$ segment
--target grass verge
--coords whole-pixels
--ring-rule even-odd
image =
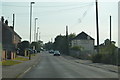
[[[10,66],[21,63],[21,62],[9,60],[5,60],[7,61],[3,61],[2,64],[4,66]]]
[[[27,58],[22,57],[18,57],[16,58],[15,59],[15,60],[26,61],[30,60]]]
[[[31,54],[31,58],[33,56],[36,56],[36,54]],[[25,56],[28,57],[29,57],[29,55]]]

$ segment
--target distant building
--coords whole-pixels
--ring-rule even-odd
[[[89,51],[87,52],[93,53],[94,51],[94,39],[90,36],[84,32],[82,32],[79,34],[74,38],[73,39],[71,42],[71,46],[73,47],[76,46],[80,46],[84,48],[84,51]]]
[[[2,22],[2,60],[9,59],[14,59],[16,55],[17,44],[20,43],[22,38],[14,31],[12,26],[8,26],[8,24]]]

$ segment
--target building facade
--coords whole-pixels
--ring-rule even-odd
[[[2,60],[10,59],[14,59],[16,55],[17,44],[20,43],[22,38],[14,31],[13,27],[9,26],[7,25],[9,24],[5,24],[3,21],[2,24]]]
[[[71,45],[72,47],[77,46],[83,47],[84,52],[85,51],[89,51],[87,52],[92,53],[94,52],[94,39],[90,36],[84,32],[82,32],[76,36],[71,42]]]

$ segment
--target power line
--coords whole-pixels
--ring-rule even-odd
[[[63,11],[66,11],[78,9],[83,9],[83,7],[93,6],[93,3],[89,3],[89,4],[82,6],[78,7],[74,7],[63,9],[52,10],[39,12],[36,12],[38,14],[38,13],[42,13],[38,15],[41,15],[43,16],[44,15],[51,14],[49,13],[57,14],[54,12],[59,12],[59,13]],[[29,14],[27,13],[17,13],[15,14],[22,15]],[[43,12],[45,14],[42,15],[42,14]],[[84,13],[84,15],[85,15],[85,14]],[[34,12],[34,13],[35,13],[35,12]]]
[[[62,9],[53,10],[40,12],[41,13],[45,13],[43,15],[49,14],[52,13],[54,14],[55,12],[59,12],[59,13],[63,11],[66,11],[78,9],[83,9],[83,7],[92,6],[93,6],[93,3],[91,4],[78,7],[74,7],[70,8]],[[37,11],[37,13],[38,13],[38,12]],[[41,15],[41,14],[40,13],[40,15]]]
[[[72,26],[72,27],[76,26],[82,22],[84,18],[88,13],[88,11],[92,8],[93,4],[92,6],[88,7],[87,11],[86,9],[85,11],[82,16],[82,17],[78,19],[80,21],[76,23],[70,26]]]
[[[91,9],[93,5],[91,6],[89,6],[87,10],[86,9],[82,16],[83,17],[79,18],[80,20],[80,24],[84,18],[87,14],[90,9]]]
[[[52,4],[52,6],[48,6],[47,4],[47,6],[43,5],[44,6],[41,5],[37,6],[33,6],[37,8],[37,7],[41,8],[39,7],[66,7],[77,6],[86,4],[90,4],[88,3],[80,4],[82,3],[78,4],[79,3],[75,4],[65,5],[57,5],[53,6]],[[21,6],[17,5],[12,5],[8,4],[10,5],[6,4],[2,4],[2,6],[11,7],[31,7],[29,6],[23,6],[19,5]]]
[[[69,8],[57,10],[58,11],[63,11],[70,10],[77,9],[89,6],[93,5],[94,4],[90,4],[86,5],[78,7]]]

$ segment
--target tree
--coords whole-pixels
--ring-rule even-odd
[[[43,46],[43,41],[38,40],[40,41],[38,41],[38,46],[37,50],[39,51],[42,50]]]
[[[25,49],[30,47],[30,45],[29,41],[22,41],[22,42],[18,44],[18,48],[20,49],[20,55],[24,56]]]
[[[76,34],[74,33],[72,33],[68,36],[69,40],[69,46],[71,47],[72,44],[71,43],[72,39],[76,37]]]
[[[49,41],[48,43],[45,43],[44,48],[47,50],[53,50],[53,43]]]
[[[55,39],[54,45],[53,45],[55,50],[59,50],[61,53],[66,54],[67,54],[67,49],[66,40],[66,36],[58,35]]]
[[[111,43],[109,39],[107,39],[104,41],[104,45],[110,45],[110,43]]]
[[[117,46],[116,48],[115,43],[113,40],[111,43],[109,39],[106,39],[103,44],[101,44],[99,48],[100,48],[100,50],[99,54],[95,54],[92,59],[94,63],[95,62],[98,62],[110,64],[116,64],[117,54]]]
[[[30,48],[34,49],[32,48],[35,47],[35,50],[38,46],[38,43],[37,42],[33,42],[30,44]]]
[[[75,36],[76,38],[76,34],[75,33],[71,33],[68,37],[69,37],[69,41],[71,41]]]
[[[43,46],[43,41],[40,41],[36,42],[32,42],[30,46],[33,50],[33,48],[34,46],[37,51],[40,51]]]
[[[67,38],[65,35],[61,35],[61,34],[57,36],[56,37],[54,43],[53,42],[52,46],[54,50],[59,50],[60,52],[64,54],[68,54],[68,50],[70,47],[70,43],[69,42],[77,35],[75,33],[71,33],[70,36],[69,34]],[[67,39],[68,39],[68,40],[67,41]],[[69,44],[68,45],[68,43],[69,43]]]

